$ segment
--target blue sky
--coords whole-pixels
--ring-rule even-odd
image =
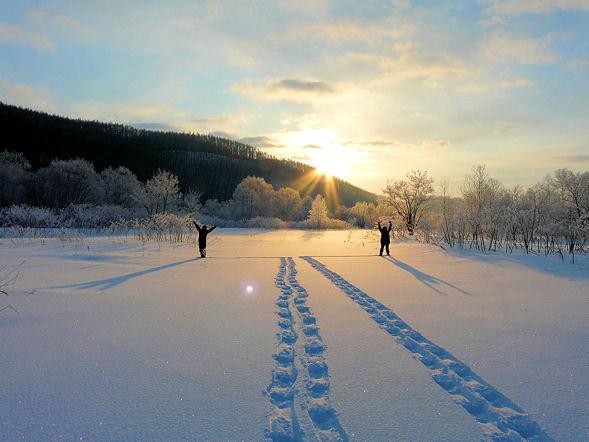
[[[456,188],[473,165],[485,164],[492,175],[508,185],[529,185],[558,167],[587,171],[589,164],[589,0],[381,1],[247,1],[41,2],[4,0],[0,2],[0,97],[3,101],[70,116],[122,122],[145,127],[160,127],[220,134],[253,143],[275,155],[294,158],[319,165],[370,190],[379,191],[389,179],[399,178],[409,169],[428,169],[438,181],[447,177]]]

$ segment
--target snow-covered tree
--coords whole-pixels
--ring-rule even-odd
[[[26,186],[29,179],[31,166],[23,154],[16,152],[4,151],[0,153],[0,206],[7,206],[13,204],[18,204],[24,202],[26,191]]]
[[[346,211],[345,218],[348,222],[353,222],[356,226],[361,227],[371,227],[374,221],[376,209],[375,205],[372,203],[362,202],[358,202],[353,206]]]
[[[272,204],[272,215],[283,220],[295,220],[300,210],[302,202],[300,195],[298,191],[289,187],[284,187],[279,189],[279,191],[275,192]]]
[[[484,165],[473,167],[472,174],[466,175],[464,184],[462,188],[462,193],[466,215],[470,225],[471,243],[476,244],[482,249],[486,248],[485,228],[489,227],[493,231],[497,224],[493,218],[498,214],[497,204],[503,189],[500,183],[489,176]]]
[[[197,215],[201,211],[202,207],[201,199],[203,194],[201,192],[190,189],[182,198],[182,205],[184,209],[193,215]]]
[[[116,168],[108,167],[101,172],[101,176],[104,192],[104,202],[107,204],[129,207],[135,206],[136,202],[133,196],[139,191],[141,184],[134,174],[126,167],[120,166]]]
[[[180,197],[179,186],[179,182],[177,176],[165,170],[158,170],[156,174],[148,180],[144,187],[139,190],[135,195],[135,199],[144,207],[148,215],[151,215],[165,212],[173,207]]]
[[[394,208],[397,213],[404,223],[409,234],[413,235],[415,229],[424,215],[433,192],[433,180],[426,171],[417,171],[408,172],[405,180],[397,180],[392,182],[388,182],[383,192],[387,204]]]
[[[263,178],[248,176],[238,184],[233,194],[232,201],[232,208],[235,219],[247,219],[259,216],[269,216],[272,210],[271,203],[274,197],[275,191],[271,184],[267,183]]]
[[[308,220],[315,228],[319,229],[329,220],[328,213],[327,205],[325,200],[322,195],[318,194],[313,201],[310,209],[308,215]]]
[[[96,203],[100,203],[102,196],[102,192],[100,179],[91,162],[81,159],[75,159],[71,160],[53,160],[50,165],[39,170],[35,175],[33,190],[39,201],[44,205],[51,207],[64,207],[71,204]]]

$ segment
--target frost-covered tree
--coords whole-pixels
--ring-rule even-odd
[[[184,209],[193,215],[197,215],[201,211],[202,207],[201,198],[202,200],[202,192],[197,191],[190,189],[187,193],[183,195],[182,200],[182,205]]]
[[[141,189],[141,184],[134,174],[126,167],[120,166],[116,168],[108,167],[101,172],[101,176],[104,192],[104,202],[108,204],[127,207],[131,207],[135,205],[136,201],[133,197]]]
[[[177,176],[165,170],[158,170],[154,176],[148,180],[146,184],[136,193],[135,198],[145,209],[149,216],[167,211],[174,207],[180,196],[179,183]]]
[[[48,166],[41,169],[35,174],[33,186],[33,191],[41,204],[51,207],[64,207],[71,204],[98,203],[101,201],[102,192],[100,179],[91,162],[81,159],[74,159],[72,160],[54,160]]]
[[[272,215],[286,221],[289,220],[295,220],[301,208],[302,201],[298,191],[289,187],[284,187],[279,189],[279,191],[275,192],[272,202]]]
[[[308,220],[316,229],[321,229],[324,224],[329,220],[328,213],[327,205],[325,200],[322,195],[318,194],[313,201],[310,209],[308,215]]]
[[[575,212],[577,217],[580,218],[585,214],[589,213],[589,172],[579,173],[574,173],[567,169],[558,169],[554,175],[554,182],[560,193],[563,204],[571,208]]]
[[[501,184],[496,180],[490,177],[484,165],[473,167],[472,174],[466,175],[462,190],[462,194],[467,218],[469,223],[471,238],[471,244],[482,249],[486,248],[485,234],[488,227],[492,232],[496,225],[494,217],[498,214],[497,204],[503,190]]]
[[[408,172],[405,180],[397,180],[392,182],[388,182],[383,192],[385,197],[386,203],[394,209],[402,220],[406,227],[409,234],[412,235],[424,215],[433,192],[433,180],[426,171],[417,171]]]
[[[247,219],[259,216],[269,216],[272,210],[271,203],[274,197],[275,191],[271,184],[267,183],[263,178],[258,177],[248,176],[240,182],[233,193],[232,202],[232,208],[235,219]]]
[[[376,209],[375,205],[372,203],[362,202],[358,202],[353,206],[346,211],[345,219],[349,222],[353,222],[356,226],[361,227],[371,227],[374,221]]]
[[[0,153],[0,206],[7,206],[13,204],[18,204],[24,202],[26,193],[26,186],[30,176],[31,165],[22,153],[16,152],[4,151]]]
[[[220,202],[216,199],[207,199],[203,208],[203,212],[208,215],[218,217],[224,219],[231,219],[232,217],[230,203],[228,202]]]

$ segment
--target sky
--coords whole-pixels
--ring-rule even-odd
[[[379,193],[388,180],[400,179],[411,169],[427,170],[438,183],[447,178],[455,190],[474,165],[485,164],[490,174],[509,186],[530,185],[561,166],[577,171],[589,170],[589,0],[353,1],[320,0],[306,1],[52,1],[0,0],[0,101],[68,116],[128,123],[138,127],[212,133],[256,145],[271,154],[307,162],[369,190]]]

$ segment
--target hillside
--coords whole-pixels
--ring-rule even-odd
[[[169,170],[179,176],[182,190],[195,189],[203,191],[206,198],[228,199],[239,182],[248,175],[262,176],[276,188],[289,185],[304,193],[304,177],[315,170],[310,166],[299,162],[277,159],[254,147],[232,140],[200,134],[155,131],[139,129],[126,125],[67,118],[5,104],[0,102],[0,130],[3,135],[1,148],[23,152],[34,168],[42,167],[54,159],[83,158],[93,162],[97,170],[110,166],[127,166],[142,180],[149,178],[159,168]],[[340,203],[349,206],[359,201],[375,201],[377,196],[337,178],[335,184]],[[325,177],[309,192],[312,196],[325,188]]]

